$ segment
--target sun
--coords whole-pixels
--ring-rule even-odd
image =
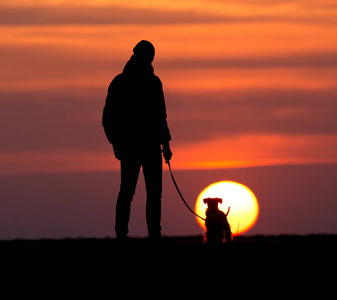
[[[230,211],[227,218],[233,235],[240,235],[250,230],[256,224],[259,214],[259,207],[257,199],[253,192],[249,188],[242,184],[231,181],[221,181],[212,184],[205,188],[199,195],[196,201],[195,210],[197,214],[204,218],[206,217],[205,212],[207,205],[203,203],[203,198],[222,198],[223,202],[219,205],[219,209],[226,213],[230,206]],[[205,230],[205,222],[196,216],[196,218],[199,224]]]

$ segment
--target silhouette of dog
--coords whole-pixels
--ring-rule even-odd
[[[205,223],[206,227],[206,243],[212,243],[216,242],[219,243],[223,243],[225,236],[225,243],[231,243],[231,231],[230,226],[227,219],[227,215],[229,214],[230,206],[226,214],[218,208],[218,203],[222,203],[222,198],[206,198],[202,201],[209,206],[206,211],[206,219]]]

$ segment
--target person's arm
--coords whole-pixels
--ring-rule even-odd
[[[172,151],[171,153],[169,141],[171,140],[171,137],[166,118],[167,118],[165,101],[164,96],[162,84],[159,78],[158,79],[160,86],[160,93],[161,113],[161,135],[162,143],[161,141],[163,151],[163,155],[166,162],[170,160],[171,160],[172,156]]]
[[[120,91],[120,87],[119,89],[121,75],[117,75],[111,83],[109,87],[108,92],[106,99],[102,117],[102,123],[107,138],[112,145],[116,139],[116,126],[119,122],[120,106],[119,108]]]

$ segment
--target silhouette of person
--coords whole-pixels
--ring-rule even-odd
[[[120,160],[121,172],[121,184],[116,206],[116,214],[115,229],[118,240],[127,238],[131,204],[135,191],[139,173],[142,166],[145,181],[147,198],[146,203],[146,216],[149,238],[155,240],[161,239],[161,228],[160,224],[161,218],[162,174],[162,152],[166,161],[170,160],[172,156],[169,143],[171,137],[167,123],[166,108],[161,80],[154,74],[154,70],[151,64],[155,54],[155,48],[150,42],[142,40],[134,47],[132,56],[125,66],[123,72],[115,77],[110,84],[103,112],[102,121],[106,136],[113,147],[115,157]]]

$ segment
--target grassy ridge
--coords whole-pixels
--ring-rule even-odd
[[[142,288],[152,282],[156,285],[167,287],[168,282],[179,286],[178,290],[194,287],[204,289],[206,285],[198,287],[199,282],[208,281],[208,285],[214,285],[214,280],[218,280],[219,284],[223,284],[224,280],[230,280],[234,285],[245,280],[249,282],[274,284],[276,282],[282,285],[279,289],[284,289],[284,281],[297,283],[299,279],[308,277],[313,279],[330,274],[327,270],[334,270],[336,266],[337,235],[310,235],[305,236],[285,235],[281,236],[244,236],[235,238],[231,246],[223,245],[204,245],[202,236],[180,237],[163,237],[161,244],[153,244],[146,239],[132,238],[126,243],[121,244],[115,239],[100,239],[24,240],[0,241],[0,256],[2,260],[2,272],[6,275],[6,279],[10,281],[19,277],[22,282],[57,283],[63,287],[67,284],[80,283],[81,292],[85,291],[84,281],[89,287],[94,283],[101,287],[103,282],[107,282],[105,286],[112,292],[119,287],[124,287],[126,282],[131,284],[129,292],[133,291],[132,285],[137,282]]]
[[[304,249],[311,250],[327,250],[331,248],[336,249],[337,243],[337,235],[289,235],[267,236],[258,235],[254,236],[243,236],[235,237],[231,245],[222,244],[220,245],[208,245],[203,242],[203,236],[177,237],[163,237],[161,243],[153,243],[145,238],[130,238],[125,242],[121,242],[115,239],[108,238],[104,239],[88,238],[66,239],[48,239],[28,240],[20,239],[14,240],[0,241],[0,252],[13,251],[18,251],[22,253],[42,253],[48,251],[75,252],[107,252],[111,253],[121,251],[138,251],[154,249],[164,251],[182,251],[186,250],[201,251],[214,251],[218,249],[222,251],[238,251],[255,250],[260,251],[271,250],[275,251],[282,250],[299,250]]]

